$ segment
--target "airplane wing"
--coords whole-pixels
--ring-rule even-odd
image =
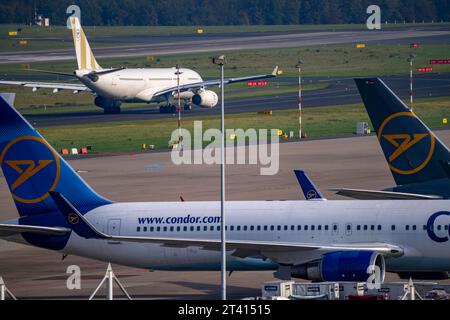
[[[430,200],[443,199],[442,197],[438,196],[417,194],[386,191],[367,190],[355,189],[350,189],[336,188],[334,189],[329,189],[332,191],[336,191],[336,194],[347,197],[360,200],[422,200]]]
[[[26,232],[33,233],[45,234],[50,235],[63,235],[71,232],[71,229],[60,227],[48,227],[28,225],[6,224],[0,224],[0,237],[5,237]]]
[[[63,90],[81,91],[92,92],[91,89],[87,88],[85,85],[81,84],[64,83],[40,82],[15,81],[14,81],[0,81],[0,84],[4,85],[8,85],[21,86],[29,88],[43,88]]]
[[[182,238],[148,237],[126,236],[115,236],[104,233],[99,230],[82,215],[77,210],[64,196],[51,190],[50,194],[53,199],[75,233],[81,237],[122,242],[155,243],[171,247],[183,247],[196,246],[211,250],[220,250],[221,246],[221,239],[204,239]],[[322,244],[287,242],[263,241],[253,240],[231,240],[227,241],[227,250],[236,250],[240,257],[251,256],[262,252],[305,251],[311,250],[332,251],[358,251],[365,250],[377,252],[389,256],[399,256],[403,254],[403,249],[399,246],[386,243],[364,243],[342,244]]]
[[[253,80],[271,78],[276,77],[278,72],[278,66],[276,66],[271,74],[242,77],[232,78],[228,78],[224,79],[224,83],[227,84],[242,82]],[[217,79],[218,80],[211,80],[183,85],[180,86],[180,91],[185,91],[191,89],[197,89],[210,86],[220,86],[221,80]],[[171,88],[165,89],[161,91],[156,92],[152,97],[163,96],[178,90],[178,87],[173,87]]]

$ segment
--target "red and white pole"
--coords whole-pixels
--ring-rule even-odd
[[[298,80],[298,112],[299,130],[299,139],[302,139],[302,82],[301,69],[301,65],[299,65],[298,68],[299,75]]]
[[[297,65],[295,66],[298,70],[298,113],[299,133],[299,139],[302,139],[303,135],[302,128],[302,110],[303,106],[302,95],[302,64],[305,63],[301,60],[299,60]]]
[[[413,59],[410,59],[410,110],[413,111]]]
[[[180,68],[177,64],[177,73],[176,71],[177,79],[177,87],[178,103],[177,107],[178,115],[178,121],[179,141],[179,147],[181,150],[182,146],[182,143],[183,139],[181,127],[181,99],[180,80],[181,71],[180,73]]]

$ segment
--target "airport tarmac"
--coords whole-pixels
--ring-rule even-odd
[[[329,139],[284,143],[280,145],[280,172],[274,176],[259,176],[259,166],[227,165],[227,200],[262,200],[303,199],[292,169],[305,169],[328,199],[344,199],[327,190],[333,187],[346,187],[380,189],[395,185],[374,135],[370,136]],[[116,201],[179,201],[180,195],[187,201],[219,199],[219,167],[200,165],[173,166],[168,152],[156,152],[139,154],[95,157],[70,161],[70,163],[96,191]],[[0,272],[10,289],[20,298],[87,298],[101,279],[106,269],[106,263],[70,256],[61,262],[61,255],[57,253],[0,241]],[[114,265],[113,268],[131,295],[136,298],[159,299],[173,298],[182,299],[213,299],[219,297],[220,272],[152,272]],[[229,278],[229,298],[238,298],[258,295],[262,282],[272,280],[272,272],[234,272]],[[16,212],[4,180],[0,178],[0,219],[16,218]],[[66,290],[66,268],[70,265],[79,265],[82,272],[82,290]],[[445,144],[450,145],[450,129],[435,132]],[[389,274],[387,281],[399,280],[395,275]],[[443,283],[450,283],[447,279]]]
[[[220,35],[203,40],[199,37],[195,39],[190,38],[182,40],[178,37],[161,38],[157,41],[149,43],[148,38],[142,43],[130,44],[105,47],[96,47],[93,42],[93,50],[97,58],[108,58],[128,56],[133,57],[151,55],[164,55],[194,53],[222,51],[230,51],[256,49],[285,48],[293,48],[317,45],[355,43],[363,41],[367,43],[386,43],[407,44],[413,40],[422,43],[449,43],[450,30],[429,30],[407,29],[409,30],[341,31],[294,33],[284,33],[264,35],[255,35],[237,34],[233,37],[228,36],[224,37]],[[23,52],[8,52],[0,53],[0,64],[9,63],[26,63],[50,61],[58,61],[75,59],[74,49],[53,49],[46,50]]]
[[[132,121],[149,119],[172,118],[173,114],[160,114],[157,105],[141,105],[123,110],[121,114],[113,115],[105,115],[101,109],[92,105],[92,111],[54,114],[25,115],[28,121],[37,126],[44,126],[78,124],[93,124],[102,122],[125,121]],[[305,109],[313,107],[328,106],[361,103],[360,95],[352,77],[332,78],[318,77],[304,78],[305,83],[327,82],[328,86],[322,89],[304,92],[303,97],[303,105]],[[279,110],[297,107],[298,98],[296,94],[288,94],[237,99],[226,101],[226,113],[256,112],[260,110]],[[414,77],[414,94],[416,99],[446,96],[450,96],[450,72],[441,74],[419,74]],[[401,76],[382,77],[386,83],[400,98],[405,99],[409,98],[409,77]],[[183,117],[211,115],[220,114],[220,108],[200,108],[194,106],[191,112],[183,112]],[[294,83],[298,79],[280,77],[269,81],[276,82],[284,82],[289,81]],[[245,91],[253,90],[250,88]]]

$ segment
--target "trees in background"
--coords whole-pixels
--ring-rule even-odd
[[[367,16],[365,12],[368,5],[377,4],[381,7],[383,20],[394,21],[432,21],[448,20],[450,16],[450,0],[444,0],[285,0],[57,0],[0,0],[0,23],[32,23],[34,18],[34,9],[36,4],[37,12],[50,18],[53,24],[65,24],[67,7],[72,4],[78,4],[82,11],[83,24],[88,25],[227,25],[296,24],[365,23]]]

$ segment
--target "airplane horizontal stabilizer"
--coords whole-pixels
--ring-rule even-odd
[[[417,194],[396,192],[384,191],[369,190],[353,189],[348,189],[336,188],[334,189],[329,189],[332,191],[336,191],[336,194],[347,197],[360,200],[430,200],[443,199],[442,197],[438,196]]]

